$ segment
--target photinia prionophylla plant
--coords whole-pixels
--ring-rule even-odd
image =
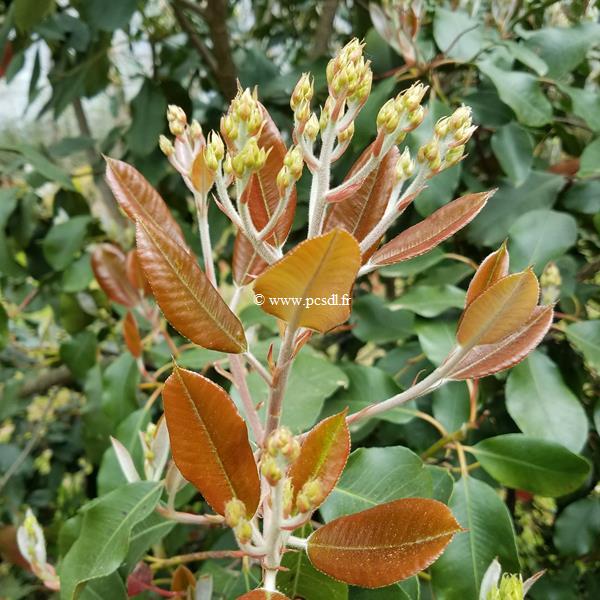
[[[126,447],[113,438],[114,451],[127,481],[155,500],[148,509],[176,522],[231,528],[238,546],[223,554],[261,565],[263,581],[240,599],[286,598],[277,588],[285,552],[304,552],[313,566],[334,579],[363,588],[383,587],[416,575],[436,560],[462,528],[445,503],[429,498],[400,498],[320,524],[317,511],[336,487],[350,455],[350,426],[401,406],[453,380],[475,380],[514,366],[539,344],[553,321],[553,307],[539,305],[539,283],[531,268],[511,274],[506,242],[480,264],[469,285],[453,348],[434,371],[405,390],[354,412],[347,410],[326,417],[308,431],[293,431],[282,425],[288,380],[296,357],[313,336],[331,332],[348,322],[356,282],[374,271],[427,253],[472,221],[493,196],[493,191],[467,194],[443,206],[417,224],[388,239],[393,224],[438,173],[460,162],[474,129],[469,108],[463,105],[436,123],[430,139],[413,157],[401,143],[424,120],[426,87],[418,82],[385,103],[376,118],[377,135],[339,185],[331,187],[331,167],[349,147],[356,118],[370,96],[372,73],[357,39],[346,45],[327,65],[328,97],[318,113],[312,111],[313,83],[310,74],[303,74],[290,97],[295,120],[289,149],[254,89],[240,89],[221,121],[220,131],[207,134],[177,106],[169,106],[167,116],[173,141],[161,135],[160,147],[193,196],[203,260],[201,268],[180,227],[160,195],[132,165],[107,157],[107,181],[120,207],[135,226],[136,248],[126,254],[111,244],[97,245],[93,257],[94,274],[109,298],[127,308],[123,322],[124,341],[144,374],[143,345],[136,318],[151,323],[150,340],[162,335],[174,354],[172,373],[151,399],[153,403],[161,392],[165,416],[140,434],[144,456],[144,474],[139,473]],[[162,323],[151,296],[170,325],[193,345],[223,354],[213,367],[235,390],[235,399],[212,379],[177,364],[177,348]],[[254,354],[254,341],[237,314],[241,300],[250,292],[265,313],[277,318],[281,338],[262,355]],[[208,214],[211,201],[228,217],[236,233],[231,269],[233,287],[226,282],[226,272],[215,269]],[[297,206],[297,183],[306,168],[311,177],[306,238],[295,245],[287,243]],[[210,509],[204,515],[177,511],[176,495],[189,481],[200,493]],[[61,575],[61,594],[75,598],[87,581],[103,573],[67,573]],[[174,592],[211,585],[181,566],[173,573]],[[128,580],[132,590],[157,589],[148,566],[141,562]],[[266,383],[269,397],[264,405],[254,398],[247,378],[252,372]],[[45,559],[39,570],[49,587],[58,585]],[[463,474],[467,474],[464,456],[459,452]],[[499,580],[500,571],[488,586],[492,590]]]

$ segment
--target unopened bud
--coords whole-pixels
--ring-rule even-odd
[[[408,119],[409,125],[405,129],[405,131],[409,131],[413,130],[419,126],[422,122],[424,118],[425,113],[425,109],[421,106],[417,106],[415,109],[408,114]]]
[[[411,159],[409,151],[407,147],[397,161],[395,173],[396,181],[397,182],[403,181],[410,178],[413,175],[415,166],[414,161]]]
[[[270,456],[275,457],[284,457],[288,463],[294,462],[300,453],[300,445],[287,427],[281,427],[272,432],[266,443],[266,449]]]
[[[238,125],[236,121],[232,115],[224,115],[221,119],[220,126],[221,132],[226,139],[233,141],[238,138]]]
[[[240,544],[249,544],[252,539],[252,526],[248,520],[244,519],[234,528],[234,533],[237,539]]]
[[[436,160],[440,159],[440,153],[439,144],[435,138],[428,143],[420,147],[418,153],[417,157],[420,163],[424,163],[428,162],[429,163],[435,162]]]
[[[283,512],[284,518],[288,518],[291,515],[293,507],[293,488],[292,484],[291,479],[287,478],[284,482],[284,485],[282,494],[282,498]]]
[[[405,107],[409,112],[415,110],[420,104],[429,86],[425,86],[419,82],[414,84],[407,90],[402,94],[403,99],[403,103]]]
[[[365,72],[361,80],[356,89],[355,96],[356,100],[362,104],[366,101],[371,91],[373,74],[370,68],[370,62],[367,62],[367,67],[369,67]]]
[[[389,99],[381,108],[378,113],[376,121],[378,130],[379,129],[385,128],[390,120],[397,112],[394,99]]]
[[[303,513],[310,512],[316,509],[324,499],[324,494],[321,482],[316,478],[305,483],[296,498],[296,507],[299,513]]]
[[[196,120],[194,119],[191,124],[189,130],[190,134],[193,139],[200,139],[204,136],[203,135],[202,129],[200,123]]]
[[[276,181],[278,189],[282,194],[284,190],[291,186],[293,180],[288,167],[283,166],[278,173]]]
[[[443,138],[448,134],[450,123],[450,117],[445,117],[438,120],[434,127],[434,132],[438,137]]]
[[[468,126],[470,127],[465,126],[455,131],[453,138],[454,138],[453,146],[460,145],[464,145],[471,137],[474,132],[477,128],[476,126]]]
[[[345,143],[349,141],[352,137],[353,136],[355,127],[354,126],[354,122],[351,122],[349,126],[341,132],[338,135],[338,139],[341,143]]]
[[[312,113],[311,117],[305,125],[303,133],[309,140],[314,142],[316,139],[320,129],[319,121],[315,113]]]
[[[215,131],[210,131],[208,138],[208,145],[212,150],[217,161],[221,161],[223,159],[225,150],[223,142],[220,136]]]
[[[304,72],[296,85],[290,99],[290,105],[293,111],[296,111],[296,109],[302,101],[310,102],[313,96],[313,83],[310,74]]]
[[[261,473],[263,476],[271,486],[275,486],[282,478],[283,474],[276,460],[271,456],[265,455],[261,462]]]
[[[225,522],[229,527],[234,528],[238,526],[241,521],[246,519],[247,514],[244,502],[236,498],[233,498],[225,504]]]
[[[160,149],[167,157],[171,156],[174,152],[174,147],[171,141],[164,135],[160,135],[159,140],[159,145]]]
[[[169,129],[172,134],[177,137],[181,136],[184,133],[185,129],[185,123],[181,121],[178,121],[174,120],[169,122]]]
[[[297,107],[294,114],[296,120],[300,123],[306,123],[311,115],[310,103],[306,100],[302,100]]]
[[[297,146],[292,146],[288,151],[285,156],[283,161],[285,166],[289,168],[289,172],[292,177],[296,180],[300,179],[303,169],[304,164],[302,150]]]
[[[465,146],[461,145],[453,148],[451,148],[447,151],[444,159],[444,163],[446,167],[451,167],[458,163],[462,158],[464,154]]]
[[[219,161],[218,161],[213,148],[211,145],[207,145],[203,150],[204,156],[204,161],[206,166],[210,171],[215,172],[217,171],[219,165]]]
[[[225,157],[223,164],[223,170],[226,175],[231,175],[233,172],[233,168],[231,155],[228,153]]]
[[[449,127],[452,131],[456,131],[463,128],[467,128],[471,126],[471,108],[464,105],[459,108],[455,110],[453,114],[449,118]]]
[[[180,107],[176,105],[168,105],[167,112],[167,119],[169,122],[178,121],[185,125],[187,122],[187,117],[184,110]]]

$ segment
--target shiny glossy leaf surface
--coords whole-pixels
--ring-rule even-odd
[[[320,528],[310,536],[308,544],[308,555],[313,565],[332,577],[357,586],[373,588],[386,586],[412,576],[426,568],[438,558],[453,537],[461,528],[447,507],[436,500],[417,498],[395,500],[349,516],[340,517]]]
[[[350,294],[360,263],[360,251],[357,241],[348,233],[338,228],[324,235],[304,241],[289,252],[279,261],[267,269],[255,282],[254,293],[264,296],[263,310],[289,323],[324,332],[342,323],[348,318],[350,311]]]
[[[350,448],[350,435],[346,420],[346,411],[325,419],[316,425],[307,435],[302,444],[300,455],[290,468],[289,477],[291,478],[295,497],[305,483],[313,479],[318,479],[321,484],[323,492],[323,501],[327,497],[335,486],[341,475],[348,459]]]
[[[187,370],[176,367],[166,382],[163,392],[165,414],[174,460],[182,475],[196,487],[216,512],[223,515],[227,501],[236,498],[244,502],[249,517],[253,515],[258,505],[260,492],[259,478],[256,465],[248,439],[247,427],[228,394],[219,386],[203,376]]]
[[[123,336],[128,349],[134,357],[138,358],[142,353],[142,344],[139,331],[135,317],[132,312],[128,312],[123,322]]]
[[[466,304],[472,303],[474,299],[499,280],[508,275],[509,263],[509,254],[505,243],[499,249],[486,257],[482,262],[471,280],[467,293]]]
[[[553,318],[553,308],[549,306],[535,308],[530,318],[520,329],[497,342],[493,344],[485,344],[476,346],[468,352],[449,377],[457,380],[484,377],[512,367],[524,359],[542,340],[552,324]]]
[[[168,236],[177,241],[184,242],[184,237],[179,225],[175,220],[163,199],[149,182],[145,179],[143,175],[132,166],[122,161],[106,157],[106,180],[121,208],[134,223],[138,220],[145,222],[150,222],[164,231]]]
[[[130,308],[136,306],[140,301],[140,296],[136,289],[131,285],[126,273],[126,258],[122,251],[116,246],[112,244],[104,243],[96,246],[92,254],[91,264],[96,280],[109,299]]]
[[[498,341],[520,328],[530,317],[538,299],[539,293],[539,287],[537,279],[532,271],[529,270],[502,278],[474,300],[464,311],[457,333],[457,341],[463,346],[470,344],[490,344]]]
[[[482,209],[492,194],[491,192],[482,192],[461,197],[440,208],[422,221],[404,231],[379,249],[371,258],[371,262],[378,265],[387,265],[410,259],[425,253],[434,248],[469,223]]]
[[[136,233],[138,253],[143,268],[152,288],[154,296],[168,321],[183,335],[193,342],[203,347],[224,352],[237,353],[244,351],[247,345],[242,325],[226,304],[199,267],[195,258],[184,248],[162,231],[148,223],[137,222]]]

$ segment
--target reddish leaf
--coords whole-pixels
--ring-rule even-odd
[[[393,264],[410,259],[423,254],[431,250],[469,223],[483,208],[493,192],[483,192],[485,193],[470,194],[459,198],[442,207],[417,224],[407,229],[379,249],[371,258],[371,262],[378,265],[386,265]]]
[[[346,320],[350,312],[350,294],[360,263],[360,251],[357,241],[348,233],[338,228],[324,235],[306,240],[298,245],[275,264],[271,265],[255,282],[254,291],[264,296],[263,310],[286,322],[323,332],[327,331]],[[347,303],[343,303],[343,295],[347,295]],[[333,299],[331,305],[326,301]]]
[[[276,591],[270,591],[262,589],[255,589],[240,596],[235,600],[290,600],[288,597],[281,593]]]
[[[531,317],[522,328],[498,342],[493,344],[474,346],[455,368],[449,378],[458,380],[484,377],[506,369],[515,365],[525,358],[542,340],[553,322],[553,308],[549,306],[535,308]]]
[[[294,499],[305,483],[313,479],[319,479],[323,492],[323,501],[327,498],[339,480],[347,461],[350,450],[350,434],[346,421],[346,411],[325,419],[315,426],[307,435],[302,443],[300,455],[293,464],[289,472],[293,487]]]
[[[234,243],[232,268],[234,281],[240,286],[248,285],[266,269],[268,265],[257,253],[249,239],[240,231],[236,235]]]
[[[394,145],[382,160],[378,168],[374,169],[361,183],[357,190],[347,199],[335,204],[327,214],[324,231],[328,231],[337,227],[345,230],[352,234],[360,243],[379,221],[383,215],[394,186],[394,173],[399,154],[398,148]],[[347,175],[346,180],[352,176],[371,156],[373,146],[369,146],[353,166]]]
[[[174,461],[183,476],[197,488],[217,513],[224,514],[226,503],[234,497],[244,502],[249,517],[253,516],[257,508],[260,495],[260,485],[257,468],[248,439],[247,427],[228,394],[219,386],[203,376],[176,366],[172,374],[166,381],[163,392],[164,408]]]
[[[242,325],[201,270],[191,253],[162,231],[148,223],[138,221],[136,231],[138,255],[143,268],[152,288],[154,296],[165,316],[175,329],[194,343],[206,348],[232,353],[240,353],[246,350],[246,340]]]
[[[172,575],[171,586],[171,591],[186,592],[189,587],[195,588],[196,584],[196,579],[192,572],[184,565],[179,565],[179,566]]]
[[[190,178],[195,189],[199,191],[204,196],[209,192],[214,182],[214,172],[207,167],[204,157],[204,151],[203,151],[205,144],[202,144],[201,148],[198,152],[193,162],[190,175]]]
[[[185,248],[184,236],[179,225],[175,220],[163,199],[149,182],[132,166],[122,161],[105,157],[107,165],[106,174],[106,180],[121,208],[134,223],[138,220],[145,222],[150,222],[157,227],[162,229],[170,238],[182,242]]]
[[[316,530],[308,540],[308,556],[314,566],[331,577],[356,586],[371,588],[386,586],[415,575],[434,562],[461,528],[446,505],[435,500],[419,498],[406,498],[383,504],[352,515],[340,517]]]
[[[133,597],[142,593],[152,586],[153,578],[153,572],[147,564],[143,562],[138,562],[134,570],[129,575],[126,582],[127,588],[127,593],[128,597]]]
[[[130,283],[126,273],[126,258],[122,251],[117,247],[111,244],[105,243],[96,246],[92,254],[91,264],[96,280],[109,299],[130,308],[136,306],[140,301],[140,295]]]
[[[261,105],[265,119],[264,125],[257,144],[266,150],[270,149],[270,153],[264,166],[261,170],[251,176],[241,198],[243,202],[248,202],[248,208],[254,224],[259,231],[266,225],[279,203],[280,195],[276,182],[277,176],[283,165],[283,161],[287,151],[278,129],[266,109]],[[296,191],[294,190],[290,198],[285,211],[275,227],[273,232],[266,241],[275,246],[281,246],[287,238],[293,222],[296,205]]]
[[[20,567],[27,570],[31,570],[31,567],[28,561],[24,558],[20,552],[17,541],[17,528],[11,525],[2,525],[0,528],[0,556],[2,560]]]
[[[126,260],[126,265],[125,265],[127,277],[134,288],[140,290],[145,295],[150,295],[151,291],[150,284],[145,276],[140,263],[136,249],[132,249],[127,253]]]
[[[482,262],[470,282],[466,297],[466,305],[472,304],[473,300],[499,280],[508,275],[509,265],[509,255],[505,242],[501,247],[496,251],[487,256]]]
[[[456,335],[458,341],[462,346],[494,343],[515,332],[529,319],[537,303],[539,295],[539,285],[536,277],[530,269],[523,272],[508,276],[498,281],[475,299],[465,310],[461,318]]]
[[[126,345],[132,355],[137,359],[142,353],[142,343],[137,323],[134,314],[128,311],[123,322],[123,334]]]

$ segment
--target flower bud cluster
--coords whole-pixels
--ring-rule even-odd
[[[233,529],[236,538],[241,545],[249,544],[252,539],[252,527],[250,522],[247,517],[247,512],[244,502],[236,498],[234,498],[225,505],[225,522],[229,527]]]
[[[317,478],[315,478],[306,482],[301,489],[296,498],[296,508],[299,513],[306,513],[314,511],[322,503],[325,498],[324,490],[321,481]]]
[[[420,163],[427,165],[431,172],[435,173],[455,165],[462,159],[467,141],[468,141],[477,127],[472,125],[471,111],[470,107],[462,106],[455,111],[452,115],[438,120],[434,128],[434,137],[419,149],[417,158]]]
[[[157,424],[149,423],[145,431],[140,432],[140,437],[144,459],[144,473],[147,480],[152,480],[156,481],[160,479],[167,462],[170,448],[168,433],[165,420],[163,416]]]
[[[272,432],[265,444],[265,451],[261,463],[261,473],[271,486],[277,485],[287,471],[289,466],[298,458],[300,451],[300,445],[287,427],[281,427]]]
[[[161,150],[168,158],[173,167],[180,173],[190,191],[206,195],[212,186],[214,178],[205,162],[204,151],[206,143],[200,124],[195,119],[189,124],[186,115],[181,107],[174,105],[169,105],[167,111],[167,119],[170,131],[175,138],[174,142],[164,135],[159,136],[159,146]]]
[[[265,165],[270,150],[259,147],[259,139],[265,123],[264,111],[258,100],[256,87],[252,92],[249,88],[243,90],[240,88],[231,103],[228,112],[221,119],[220,127],[221,133],[227,144],[228,153],[222,166],[227,174],[232,174],[241,180],[259,170]],[[214,155],[209,149],[207,158],[212,166],[218,165],[224,156],[224,148],[221,141],[220,145],[214,148]]]
[[[292,186],[294,182],[298,181],[302,174],[304,164],[302,150],[297,146],[292,146],[285,155],[282,168],[280,170],[277,177],[277,185],[279,190],[282,195],[284,190]]]
[[[372,82],[372,72],[370,66],[370,61],[365,61],[363,51],[365,44],[354,38],[340,50],[334,58],[328,62],[326,73],[330,96],[336,100],[345,98],[350,103],[364,104],[370,94]]]
[[[505,573],[502,577],[499,585],[493,587],[488,593],[486,600],[523,600],[524,594],[523,582],[520,575],[510,574]]]
[[[380,110],[377,116],[377,129],[386,135],[395,137],[397,142],[402,141],[407,132],[412,131],[422,123],[424,116],[424,109],[421,102],[428,88],[419,82],[414,84],[409,88],[400,93],[394,98],[387,101]]]
[[[415,169],[415,163],[411,156],[408,148],[405,149],[398,159],[396,164],[395,171],[395,182],[398,183],[409,179],[413,176]]]

